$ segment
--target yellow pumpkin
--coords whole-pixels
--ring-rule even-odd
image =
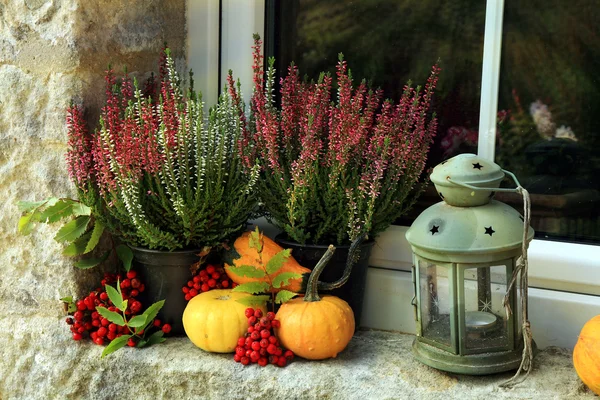
[[[198,347],[206,351],[221,353],[229,353],[234,351],[239,338],[243,336],[248,327],[247,318],[244,313],[247,306],[236,300],[252,295],[246,293],[234,292],[230,289],[213,290],[199,294],[189,301],[184,311],[182,319],[185,332],[189,339]],[[266,308],[264,304],[259,307],[266,314]]]
[[[596,394],[600,396],[600,314],[587,322],[581,331],[573,353],[573,362],[577,373],[582,381]]]
[[[291,300],[282,304],[276,316],[280,323],[280,327],[276,329],[276,334],[284,347],[290,349],[297,355],[306,359],[317,360],[336,357],[338,353],[345,349],[354,334],[355,325],[354,314],[348,303],[338,297],[326,295],[320,298],[317,291],[319,275],[333,254],[334,246],[330,247],[314,269],[310,276],[305,296]],[[354,253],[357,246],[353,244],[350,250],[349,260],[354,260]]]

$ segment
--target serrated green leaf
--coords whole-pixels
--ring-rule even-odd
[[[31,211],[40,207],[41,206],[45,205],[50,206],[54,205],[59,199],[55,197],[51,197],[40,201],[35,202],[27,201],[18,201],[17,204],[18,207],[20,212],[26,212]]]
[[[132,335],[123,335],[121,336],[116,338],[111,341],[106,347],[103,351],[101,357],[102,358],[111,353],[115,352],[115,351],[124,347],[131,336]]]
[[[283,265],[291,255],[291,249],[285,249],[280,251],[276,254],[267,262],[266,269],[268,274],[272,274],[278,271]]]
[[[73,204],[72,212],[74,216],[87,216],[91,215],[91,209],[87,206],[81,202],[77,202]]]
[[[241,276],[249,277],[254,278],[261,278],[266,276],[265,271],[260,268],[255,267],[250,265],[242,265],[238,267],[232,266],[228,268],[231,272]]]
[[[255,248],[259,254],[260,253],[261,253],[263,248],[263,244],[262,235],[259,230],[257,226],[255,230],[256,231],[252,231],[249,237],[249,247],[251,248]]]
[[[163,307],[165,300],[160,300],[147,308],[141,316],[145,316],[146,320],[145,325],[140,328],[142,329],[137,329],[140,331],[146,328],[155,318],[162,307]]]
[[[110,321],[111,322],[116,324],[120,326],[125,326],[125,322],[121,314],[117,313],[118,312],[111,311],[104,307],[96,307],[97,312],[103,317]]]
[[[84,254],[89,252],[91,251],[96,247],[105,228],[103,224],[98,220],[94,220],[94,227],[92,231],[91,236],[88,242],[84,251]]]
[[[237,302],[238,302],[247,306],[252,306],[254,307],[261,306],[265,305],[267,301],[272,297],[268,295],[250,295],[237,300]]]
[[[250,283],[245,283],[237,286],[237,287],[231,290],[234,292],[242,292],[254,294],[267,292],[270,288],[269,284],[265,282],[248,282]]]
[[[59,220],[68,216],[73,215],[73,200],[69,199],[60,199],[53,205],[48,207],[41,213],[40,220],[42,222],[49,223],[53,223],[59,221]]]
[[[123,303],[123,299],[121,294],[113,287],[109,285],[105,285],[106,293],[107,293],[109,298],[115,307],[122,311],[126,311],[124,310],[126,309],[122,308]],[[119,285],[119,282],[117,282],[117,285]]]
[[[290,300],[294,297],[298,295],[299,294],[286,290],[282,290],[277,293],[277,295],[275,301],[278,305],[279,304],[286,302]]]
[[[133,253],[131,249],[127,246],[123,244],[122,244],[118,246],[117,246],[116,250],[118,258],[121,260],[126,271],[129,271],[131,268],[133,257]]]
[[[40,212],[35,210],[23,216],[19,219],[18,226],[18,232],[24,235],[30,234],[33,229],[34,222],[39,222]]]
[[[91,268],[101,263],[107,259],[110,253],[110,251],[106,251],[100,258],[94,258],[96,257],[88,258],[84,259],[74,263],[75,266],[81,269],[86,269]]]
[[[80,255],[84,254],[88,242],[93,232],[88,232],[70,244],[63,250],[62,254],[68,256],[73,256]]]
[[[144,326],[146,322],[146,317],[143,315],[136,315],[127,322],[128,327],[136,328]]]
[[[66,224],[59,230],[54,238],[57,242],[74,241],[84,233],[90,220],[90,216],[80,216],[75,219],[71,221]]]
[[[161,343],[167,340],[163,337],[165,333],[161,330],[154,332],[148,339],[146,345],[149,346],[160,343]]]
[[[302,275],[297,273],[291,272],[285,272],[278,274],[273,280],[273,287],[275,288],[279,288],[283,286],[287,286],[288,285],[290,280],[293,279],[298,279],[302,278]]]
[[[60,299],[62,301],[67,304],[67,312],[70,313],[77,311],[77,308],[72,296],[68,296]]]

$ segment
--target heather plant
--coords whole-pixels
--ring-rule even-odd
[[[258,166],[244,168],[238,149],[242,131],[236,106],[226,90],[222,93],[217,104],[205,116],[201,96],[194,91],[191,72],[189,90],[184,94],[168,48],[161,60],[158,87],[152,82],[142,91],[126,73],[119,81],[111,69],[106,74],[106,103],[102,110],[97,130],[92,134],[88,132],[81,107],[72,104],[67,111],[68,143],[67,163],[68,171],[76,187],[79,200],[65,199],[23,204],[22,231],[30,230],[33,222],[55,222],[63,217],[76,217],[65,225],[73,255],[83,254],[92,250],[105,228],[128,245],[164,250],[214,247],[236,236],[245,229],[248,216],[256,206],[254,188],[258,175]],[[57,203],[68,208],[61,214],[50,220],[46,208],[56,208]]]
[[[301,80],[298,68],[292,64],[280,82],[281,106],[274,104],[275,71],[273,58],[269,59],[265,75],[260,38],[256,35],[254,49],[254,87],[248,119],[231,73],[229,77],[229,89],[243,124],[243,136],[239,150],[246,168],[252,168],[257,162],[261,169],[258,185],[259,194],[268,218],[285,231],[290,238],[300,243],[324,243],[348,244],[362,234],[367,233],[373,237],[386,228],[410,207],[420,192],[417,182],[424,168],[428,150],[437,127],[436,115],[430,116],[431,100],[440,69],[435,65],[423,90],[406,85],[399,103],[395,106],[391,100],[382,101],[382,90],[370,90],[364,80],[354,89],[351,74],[341,53],[337,67],[337,94],[332,100],[333,78],[323,72],[315,83]]]

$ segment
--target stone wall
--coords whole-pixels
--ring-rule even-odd
[[[38,200],[51,196],[72,196],[74,191],[66,172],[64,158],[66,147],[65,109],[72,100],[87,105],[89,122],[97,120],[99,107],[104,98],[103,75],[109,62],[118,72],[126,66],[133,75],[156,71],[159,53],[166,41],[172,47],[176,61],[185,68],[185,0],[9,0],[0,2],[0,199],[0,346],[3,350],[0,359],[0,398],[10,391],[5,377],[18,372],[14,368],[20,361],[17,343],[26,337],[30,340],[41,340],[47,327],[31,325],[33,321],[56,321],[62,318],[62,307],[58,299],[66,295],[80,295],[98,282],[100,270],[84,271],[76,270],[69,259],[61,256],[62,246],[52,240],[59,226],[41,226],[28,236],[19,235],[16,230],[19,214],[16,204],[18,200]]]

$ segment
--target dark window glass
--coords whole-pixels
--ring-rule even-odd
[[[504,168],[513,171],[532,194],[532,224],[538,237],[593,243],[600,239],[599,145],[600,137],[600,67],[600,14],[594,0],[533,0],[525,2],[505,2],[496,157],[496,162]],[[356,81],[365,78],[375,87],[383,87],[385,96],[397,101],[403,85],[410,79],[419,84],[424,82],[432,65],[440,58],[442,70],[434,104],[439,118],[438,134],[429,156],[430,167],[458,153],[477,151],[477,142],[485,18],[485,1],[458,0],[443,2],[424,0],[297,0],[281,1],[267,0],[266,55],[275,55],[278,72],[285,71],[292,60],[299,66],[301,73],[315,79],[321,71],[334,72],[338,52],[343,52]],[[399,223],[407,224],[426,207],[440,200],[432,189]],[[503,195],[497,198],[522,210],[522,201],[517,196]]]
[[[600,22],[599,3],[594,0],[533,0],[524,2],[507,1],[505,5],[499,98],[499,110],[507,111],[507,118],[500,126],[497,143],[496,161],[505,168],[514,171],[532,195],[533,226],[538,237],[544,237],[586,242],[598,242],[600,238],[600,194],[599,190],[600,178],[600,43]]]

